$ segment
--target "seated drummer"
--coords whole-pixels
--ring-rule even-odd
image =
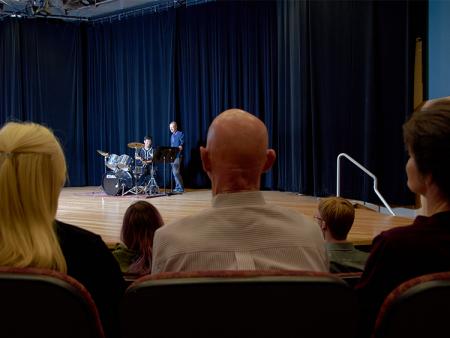
[[[142,174],[139,180],[138,185],[146,185],[151,177],[151,170],[153,157],[152,138],[151,136],[144,136],[144,147],[140,149],[137,153],[136,160],[136,167],[142,167]]]

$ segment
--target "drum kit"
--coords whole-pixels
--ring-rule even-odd
[[[160,190],[155,179],[155,172],[156,168],[153,167],[153,161],[150,165],[150,180],[144,185],[139,185],[141,176],[145,173],[145,165],[133,165],[133,158],[125,154],[119,156],[116,154],[110,154],[101,150],[97,150],[98,154],[104,157],[104,163],[105,169],[102,180],[102,187],[106,194],[115,196],[118,195],[122,196],[128,194],[135,194],[133,195],[143,194],[152,195],[159,194]],[[143,148],[144,144],[137,142],[132,142],[127,144],[128,147],[135,150],[135,158],[137,157],[139,149]]]

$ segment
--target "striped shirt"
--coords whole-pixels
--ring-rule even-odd
[[[272,269],[291,270],[328,271],[328,259],[321,230],[312,220],[293,210],[267,204],[260,191],[251,191],[216,195],[212,202],[212,207],[198,214],[184,218],[164,226],[156,231],[154,240],[152,273],[167,271],[242,270],[267,270]]]

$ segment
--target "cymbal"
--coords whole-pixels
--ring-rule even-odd
[[[97,150],[98,153],[102,156],[106,157],[110,154],[101,150]]]
[[[144,144],[143,143],[135,142],[131,142],[130,144],[129,142],[127,146],[130,148],[143,148],[144,146]]]

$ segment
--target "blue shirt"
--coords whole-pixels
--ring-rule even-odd
[[[184,144],[184,133],[178,130],[176,132],[171,135],[171,147],[176,147],[183,146]],[[178,152],[177,154],[177,158],[180,156],[181,152]]]
[[[138,156],[145,160],[152,160],[153,158],[153,149],[151,146],[149,149],[141,148],[138,152]],[[143,162],[139,160],[137,160],[136,163],[138,165],[143,165]]]

